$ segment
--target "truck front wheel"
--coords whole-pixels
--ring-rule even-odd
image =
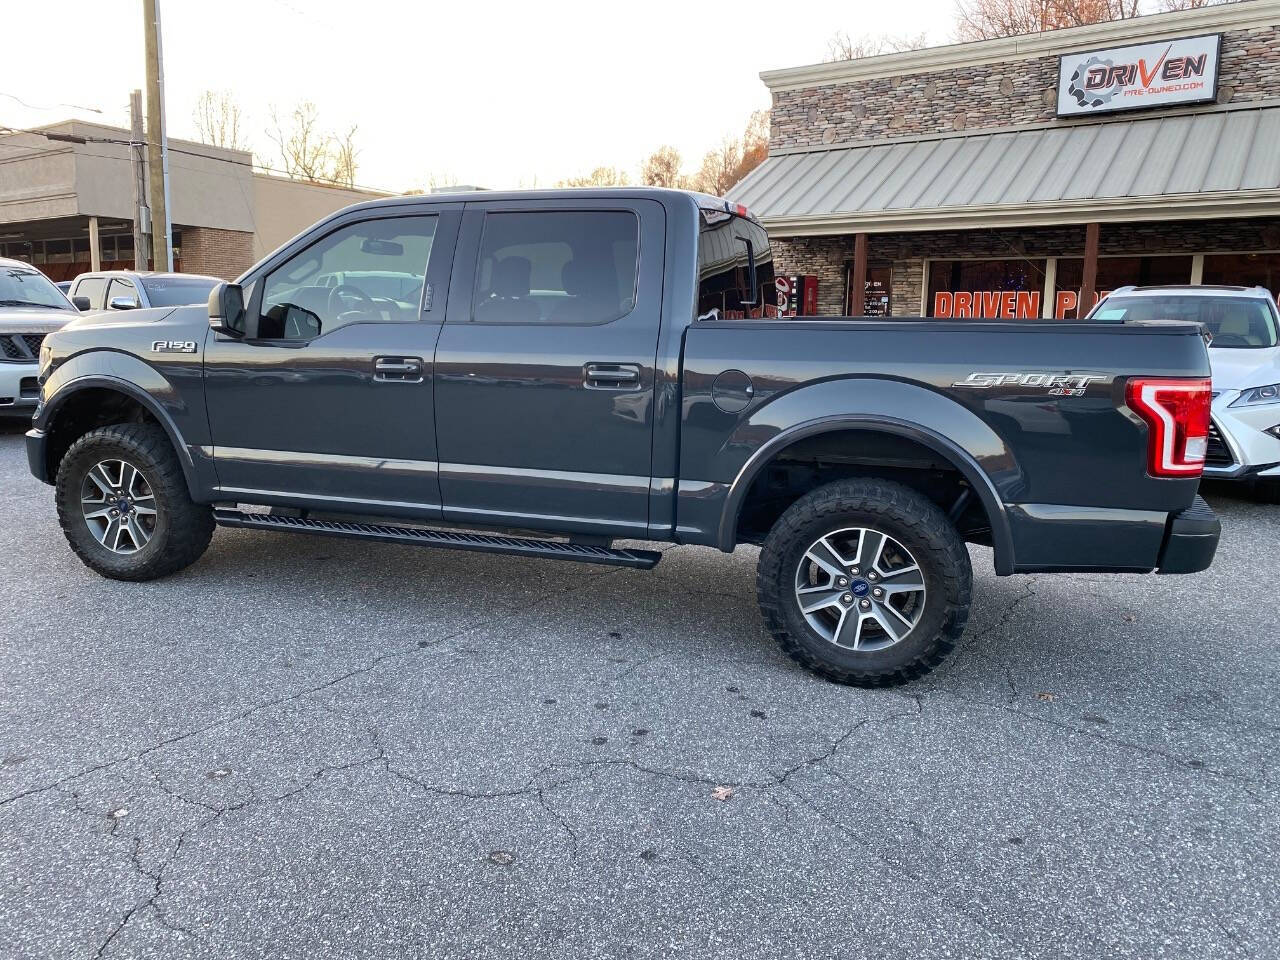
[[[56,498],[59,520],[70,546],[86,565],[105,577],[130,581],[145,581],[168,575],[193,563],[207,548],[215,526],[211,508],[191,501],[181,467],[167,435],[158,425],[130,423],[97,428],[76,440],[59,464],[56,480]]]
[[[942,662],[962,634],[968,615],[972,585],[970,557],[956,530],[937,506],[903,484],[875,479],[839,480],[810,492],[787,509],[771,529],[760,555],[757,578],[759,603],[768,628],[788,655],[809,669],[833,681],[862,686],[896,685],[915,679]]]

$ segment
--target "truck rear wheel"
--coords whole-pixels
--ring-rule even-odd
[[[968,552],[951,523],[936,505],[902,484],[874,478],[834,482],[810,492],[785,511],[770,531],[760,555],[757,579],[758,598],[767,626],[787,654],[807,668],[835,682],[864,686],[898,685],[926,674],[947,656],[962,633],[968,616],[973,577]]]
[[[107,578],[132,581],[157,579],[185,568],[201,556],[210,542],[214,527],[212,508],[191,501],[182,470],[167,434],[157,425],[132,423],[102,427],[85,434],[72,445],[59,465],[56,480],[56,497],[59,520],[70,546],[86,565]]]

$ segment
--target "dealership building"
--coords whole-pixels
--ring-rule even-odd
[[[135,269],[133,227],[139,176],[146,184],[146,163],[135,163],[127,129],[79,121],[70,121],[0,137],[0,256],[31,262],[57,282],[92,269]],[[255,169],[250,152],[169,138],[170,214],[176,270],[231,278],[317,220],[349,204],[385,195],[274,176]],[[143,217],[144,229],[150,230],[149,218]]]
[[[764,72],[773,100],[769,158],[730,193],[770,228],[778,273],[816,279],[816,312],[828,314],[1010,318],[1071,318],[1107,290],[1130,283],[1259,284],[1280,293],[1280,1],[1244,0],[1237,3],[1036,34]]]

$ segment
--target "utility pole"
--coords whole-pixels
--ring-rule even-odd
[[[146,56],[148,160],[150,175],[150,204],[152,219],[152,242],[154,269],[173,271],[169,202],[169,173],[167,139],[165,127],[162,54],[159,0],[143,0]]]
[[[131,133],[130,157],[133,174],[134,209],[133,232],[135,270],[147,271],[150,258],[149,236],[151,231],[150,212],[147,201],[146,166],[146,151],[142,109],[142,94],[140,90],[133,90],[130,97]]]

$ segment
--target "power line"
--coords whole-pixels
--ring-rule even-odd
[[[45,111],[63,108],[67,108],[81,110],[101,114],[104,112],[99,108],[76,104],[66,103],[60,103],[47,106],[40,106],[31,104],[14,95],[0,91],[0,96],[10,99],[29,109]]]

